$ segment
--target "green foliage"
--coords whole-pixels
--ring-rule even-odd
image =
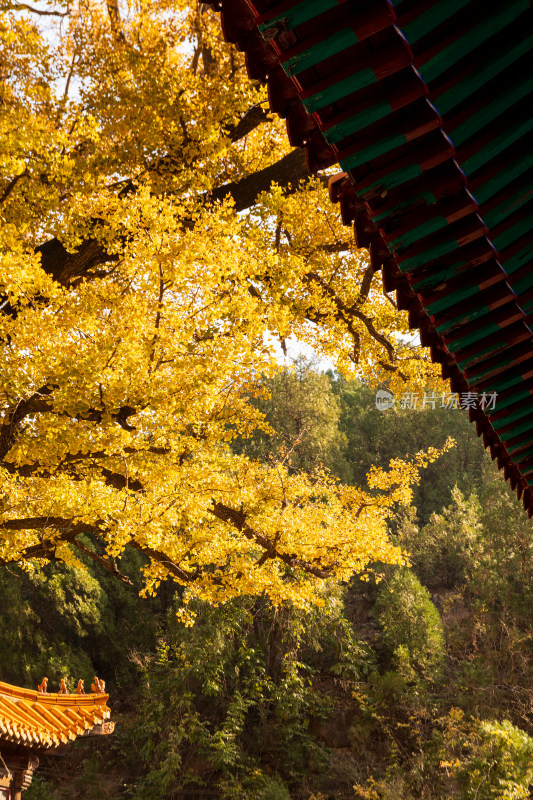
[[[95,578],[82,570],[59,564],[52,575],[49,568],[31,575],[10,573],[5,569],[0,571],[0,670],[5,679],[19,684],[24,681],[35,687],[45,674],[49,678],[51,690],[58,685],[61,677],[69,677],[72,681],[94,674],[94,665],[83,647],[83,641],[90,631],[99,632],[106,603],[101,587]]]
[[[325,750],[309,732],[310,721],[327,717],[332,705],[313,685],[314,674],[330,669],[332,675],[352,671],[363,673],[364,647],[358,647],[353,632],[342,618],[342,605],[333,597],[326,599],[325,611],[304,613],[288,608],[274,609],[265,597],[238,601],[216,608],[197,605],[198,618],[193,628],[186,628],[171,615],[156,658],[145,665],[146,688],[139,722],[131,732],[131,752],[149,768],[149,774],[139,780],[136,797],[165,798],[170,791],[205,785],[216,786],[224,798],[283,798],[288,796],[282,780],[293,782],[310,770],[325,766]],[[273,769],[279,773],[279,780],[268,773]],[[351,653],[357,662],[348,668]]]
[[[400,543],[411,553],[418,575],[428,585],[444,585],[451,587],[471,578],[482,553],[483,546],[480,503],[474,493],[467,500],[457,486],[452,491],[452,503],[440,513],[433,513],[427,525],[420,529],[412,523],[412,519],[405,518],[401,521],[399,533]]]
[[[480,496],[481,505],[480,520],[483,527],[482,550],[472,575],[472,588],[478,597],[490,607],[499,609],[505,614],[523,621],[526,625],[530,623],[533,598],[533,521],[524,514],[521,504],[488,457],[484,463],[482,488]]]
[[[341,452],[346,441],[339,429],[340,404],[332,389],[330,381],[326,375],[315,370],[312,362],[301,356],[295,359],[292,366],[263,381],[264,396],[255,399],[254,404],[265,416],[270,431],[256,430],[250,440],[236,440],[235,449],[246,452],[250,457],[266,461],[273,458],[286,458],[292,469],[311,472],[324,467],[341,476],[346,468]]]
[[[286,786],[280,779],[274,778],[272,779],[267,779],[263,788],[258,795],[257,800],[290,800],[290,795]]]
[[[378,594],[376,605],[376,615],[382,630],[382,644],[390,663],[400,675],[408,681],[421,679],[435,681],[440,675],[445,652],[443,626],[439,613],[431,601],[429,592],[420,582],[414,573],[405,567],[394,571],[388,583],[384,583]]]
[[[408,759],[398,757],[398,749],[392,746],[385,773],[379,780],[371,779],[354,787],[357,797],[367,800],[419,800],[444,800],[525,800],[530,797],[529,785],[533,777],[533,738],[507,720],[501,722],[465,717],[460,710],[453,708],[444,718],[437,720],[432,736],[421,743]]]
[[[455,485],[467,496],[479,488],[483,455],[483,449],[465,412],[459,409],[427,408],[418,410],[402,409],[397,401],[394,408],[385,412],[375,409],[375,390],[358,381],[347,381],[331,374],[332,388],[340,401],[341,411],[339,427],[345,438],[343,453],[345,465],[340,475],[346,482],[356,485],[363,479],[371,464],[386,466],[391,459],[415,453],[430,444],[439,447],[451,436],[456,440],[456,446],[439,458],[438,463],[431,464],[423,471],[419,485],[415,487],[413,504],[416,508],[419,521],[425,525],[432,513],[449,503],[450,493]]]
[[[487,721],[483,721],[478,724],[474,741],[470,743],[468,756],[458,770],[458,777],[463,789],[464,800],[516,800],[530,796],[528,787],[533,778],[533,738],[504,719],[502,723]]]
[[[457,797],[461,800],[517,800],[530,797],[529,786],[533,779],[533,738],[507,720],[500,721],[465,718],[460,710],[453,708],[443,721],[441,730],[435,733],[434,740],[437,746],[433,757],[439,760],[439,765],[457,784]]]
[[[117,685],[131,685],[136,676],[136,670],[127,657],[129,647],[151,647],[155,640],[156,613],[164,600],[163,596],[156,600],[141,600],[134,588],[126,587],[97,565],[89,564],[86,570],[60,563],[53,566],[47,565],[39,572],[27,573],[15,568],[0,568],[0,674],[5,681],[36,687],[45,674],[49,679],[49,690],[57,690],[61,678],[70,679],[71,690],[79,678],[90,679],[96,673],[105,677],[109,688],[116,689]],[[133,574],[140,571],[141,559],[135,554],[127,554],[128,568]]]
[[[96,750],[82,761],[79,772],[74,781],[74,787],[78,793],[81,789],[88,800],[102,800],[106,795],[105,787],[108,782],[102,758],[100,752]]]
[[[24,800],[59,800],[58,796],[43,779],[39,775],[35,775],[29,788],[24,792]]]
[[[533,600],[533,526],[457,410],[377,412],[373,392],[360,383],[315,374],[303,361],[270,384],[271,399],[260,401],[274,433],[239,442],[259,459],[269,459],[273,448],[288,454],[303,429],[304,435],[289,456],[294,467],[312,469],[325,465],[345,480],[357,480],[372,461],[385,467],[389,459],[443,440],[449,432],[459,438],[458,446],[425,472],[417,491],[418,508],[403,508],[392,524],[395,540],[412,553],[413,569],[398,569],[379,585],[353,580],[348,587],[328,586],[323,607],[305,613],[286,606],[274,610],[265,596],[245,598],[213,609],[197,602],[197,622],[186,629],[174,613],[182,602],[172,583],[162,585],[158,600],[144,600],[93,562],[85,574],[67,565],[38,576],[0,570],[0,677],[33,686],[46,673],[54,683],[64,674],[89,677],[96,672],[108,682],[117,732],[100,744],[105,757],[77,745],[63,785],[47,784],[39,770],[27,800],[66,800],[74,791],[81,800],[119,796],[136,800],[202,796],[228,800],[286,800],[290,797],[353,800],[354,795],[371,800],[489,800],[526,797],[531,774],[532,730],[527,721],[533,699],[533,634],[530,611]],[[121,568],[131,576],[141,571],[143,557],[132,551]],[[438,615],[426,586],[437,593]]]

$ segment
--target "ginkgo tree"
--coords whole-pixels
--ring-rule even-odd
[[[308,180],[302,152],[288,147],[282,123],[268,113],[263,89],[248,79],[241,56],[222,42],[216,15],[191,0],[78,1],[64,6],[8,2],[1,12],[0,232],[0,560],[31,566],[47,559],[75,560],[81,551],[125,581],[119,557],[128,546],[144,553],[146,592],[168,577],[188,587],[190,594],[215,602],[243,593],[267,591],[273,601],[309,602],[323,579],[343,579],[375,562],[399,562],[404,557],[387,537],[387,519],[395,503],[407,500],[418,468],[438,454],[434,451],[371,473],[367,489],[340,485],[324,471],[308,475],[290,470],[290,448],[265,465],[232,452],[231,442],[266,424],[253,401],[264,377],[280,368],[271,342],[296,338],[335,362],[340,370],[378,382],[423,386],[436,375],[424,351],[411,343],[406,319],[372,273],[366,252],[355,249],[327,199],[325,175]]]

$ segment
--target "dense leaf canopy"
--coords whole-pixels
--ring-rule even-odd
[[[169,576],[214,603],[237,594],[266,591],[275,600],[309,601],[316,583],[331,577],[344,578],[376,561],[399,562],[403,556],[387,537],[387,518],[395,502],[406,501],[418,467],[437,454],[416,457],[412,464],[393,462],[390,471],[373,470],[368,490],[343,486],[317,467],[310,474],[291,468],[291,445],[281,447],[269,463],[260,463],[232,448],[232,439],[269,427],[253,398],[262,390],[260,376],[273,376],[280,369],[272,343],[294,337],[334,361],[340,370],[372,381],[420,386],[435,374],[424,353],[411,342],[406,317],[380,289],[365,252],[354,249],[327,200],[323,176],[307,181],[302,154],[287,147],[282,123],[267,114],[263,90],[248,80],[241,57],[221,43],[217,19],[201,5],[179,0],[130,3],[122,17],[117,4],[82,1],[70,7],[37,13],[24,4],[5,4],[0,20],[2,95],[0,190],[2,229],[0,236],[1,347],[0,386],[0,554],[3,562],[49,559],[75,560],[76,550],[85,552],[123,580],[118,559],[127,545],[145,553],[147,592]]]

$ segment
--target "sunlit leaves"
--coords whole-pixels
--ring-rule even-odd
[[[387,540],[387,519],[394,502],[405,502],[417,468],[394,462],[389,473],[372,472],[370,490],[341,486],[326,473],[307,475],[289,471],[286,462],[262,464],[231,452],[231,439],[267,425],[251,400],[261,389],[261,378],[280,371],[270,342],[291,336],[308,343],[343,369],[377,383],[385,377],[423,385],[431,371],[424,354],[407,343],[407,320],[382,293],[377,276],[368,283],[368,256],[354,247],[319,179],[286,192],[274,186],[245,212],[237,214],[231,200],[213,204],[210,191],[278,161],[289,150],[279,120],[265,119],[240,137],[231,134],[252,109],[265,102],[264,90],[247,80],[242,57],[222,43],[217,19],[200,4],[181,2],[132,3],[111,14],[105,4],[82,1],[46,37],[29,15],[3,14],[0,30],[3,41],[2,69],[14,63],[3,90],[0,267],[2,365],[0,369],[0,555],[3,559],[56,558],[72,561],[78,535],[90,532],[110,570],[128,545],[146,555],[146,592],[168,576],[189,587],[191,593],[215,603],[239,594],[267,591],[274,602],[289,598],[302,606],[316,598],[316,585],[327,579],[344,579],[376,562],[401,562],[404,555]],[[52,280],[55,266],[47,250],[47,271],[36,248],[54,235],[53,249],[85,260],[72,279]]]

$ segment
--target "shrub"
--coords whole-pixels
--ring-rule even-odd
[[[393,573],[388,585],[384,584],[378,594],[375,607],[377,619],[382,629],[382,642],[383,648],[393,667],[406,679],[414,681],[421,679],[433,681],[439,677],[445,652],[443,626],[439,613],[431,601],[429,592],[420,582],[413,572],[406,568],[401,568]]]
[[[477,723],[472,737],[466,747],[468,754],[457,769],[457,777],[462,789],[461,798],[465,800],[517,800],[530,797],[528,786],[533,780],[533,738],[505,719],[503,722],[483,721]]]
[[[290,795],[288,790],[284,783],[278,778],[268,778],[263,788],[258,796],[258,800],[290,800]]]

